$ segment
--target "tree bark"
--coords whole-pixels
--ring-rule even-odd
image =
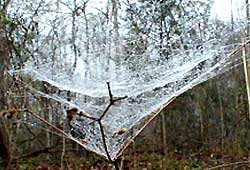
[[[0,81],[1,79],[0,84],[0,111],[6,109],[7,107],[7,97],[6,92],[8,91],[9,87],[10,80],[9,80],[7,75],[7,71],[10,66],[10,57],[11,51],[10,44],[7,37],[6,29],[4,24],[0,23]],[[6,128],[4,128],[4,123],[2,118],[0,118],[0,144],[1,142],[0,149],[0,156],[4,161],[8,163],[10,156],[8,140],[8,134]]]
[[[246,11],[246,31],[247,35],[246,36],[248,37],[250,33],[250,20],[249,5],[249,0],[247,0],[245,1]]]
[[[162,144],[163,148],[164,156],[167,156],[168,151],[167,144],[167,132],[166,123],[166,119],[165,114],[167,114],[163,112],[161,113],[162,127]]]

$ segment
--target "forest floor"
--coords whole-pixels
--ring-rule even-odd
[[[247,156],[238,157],[233,155],[228,154],[216,153],[200,153],[184,154],[176,152],[172,153],[167,156],[157,153],[137,153],[127,153],[121,158],[120,162],[120,166],[122,165],[122,170],[200,170],[212,168],[218,170],[245,170],[250,169],[250,162]],[[112,170],[112,165],[105,160],[97,156],[92,154],[88,154],[83,156],[79,156],[79,154],[67,153],[64,158],[63,168],[61,168],[61,163],[59,159],[54,159],[53,157],[46,155],[18,161],[12,163],[9,170],[63,170]],[[0,170],[4,169],[0,163]],[[221,168],[220,165],[224,165]],[[47,156],[47,161],[45,157]]]

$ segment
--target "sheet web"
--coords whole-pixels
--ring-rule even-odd
[[[128,96],[112,105],[101,121],[104,129],[108,150],[112,159],[118,156],[126,145],[137,136],[141,129],[153,117],[170,101],[176,96],[178,96],[196,85],[228,70],[240,64],[242,59],[234,55],[230,55],[233,46],[222,46],[213,42],[214,46],[209,46],[212,44],[204,44],[203,50],[194,50],[184,51],[173,56],[168,60],[159,58],[159,60],[149,59],[148,56],[140,56],[139,63],[137,58],[119,64],[111,63],[101,66],[96,62],[89,62],[88,67],[83,67],[79,65],[72,71],[72,65],[64,60],[57,60],[53,62],[44,62],[37,65],[29,61],[21,72],[25,75],[32,76],[32,79],[46,82],[58,88],[63,91],[69,91],[75,93],[74,97],[70,97],[63,93],[47,94],[30,87],[37,95],[41,95],[47,98],[55,100],[70,108],[77,108],[87,115],[97,118],[101,116],[109,103],[110,98],[107,83],[109,81],[112,94],[115,98]],[[73,122],[73,130],[78,135],[73,135],[84,147],[106,157],[107,155],[103,146],[103,142],[98,122],[80,115]],[[83,138],[88,142],[82,143]],[[82,63],[79,57],[77,62]],[[64,114],[65,120],[68,117]],[[109,59],[104,57],[104,61]],[[86,76],[87,71],[90,76]],[[73,133],[68,131],[66,133]]]
[[[68,117],[66,113],[73,108],[77,108],[79,111],[71,125],[72,127],[65,129],[65,133],[70,135],[72,140],[76,141],[85,148],[103,156],[108,158],[108,153],[112,160],[120,155],[124,149],[153,118],[176,97],[197,85],[226,71],[241,64],[241,46],[235,38],[241,35],[240,30],[231,31],[227,25],[216,27],[216,21],[209,21],[201,36],[201,31],[195,23],[200,20],[199,16],[195,17],[184,22],[180,27],[184,30],[181,35],[172,38],[170,43],[177,44],[171,48],[171,53],[166,54],[161,53],[165,48],[159,48],[159,43],[154,40],[158,31],[150,33],[143,39],[147,39],[148,44],[146,50],[144,46],[139,46],[131,43],[129,47],[125,43],[125,38],[115,39],[113,35],[105,35],[97,33],[101,41],[103,37],[107,38],[106,43],[95,42],[95,38],[91,40],[93,45],[88,50],[85,46],[86,37],[82,36],[84,29],[81,19],[76,19],[75,24],[79,31],[75,33],[75,37],[72,38],[71,33],[73,28],[71,27],[72,19],[64,14],[59,15],[60,10],[50,21],[42,23],[40,34],[31,46],[29,50],[32,54],[31,58],[25,65],[23,69],[14,71],[14,72],[22,75],[27,81],[26,77],[33,81],[43,81],[60,90],[50,94],[32,85],[36,83],[26,82],[26,86],[36,95],[45,97],[61,103],[64,107],[61,112],[57,112],[58,116],[67,121]],[[112,95],[114,100],[121,99],[115,102],[107,109]],[[52,38],[51,33],[57,31],[58,37]],[[112,25],[107,25],[107,29],[111,30]],[[45,25],[48,23],[55,23],[56,27],[53,25]],[[135,42],[141,41],[140,39],[136,39]],[[103,133],[105,137],[105,143],[103,138]],[[104,149],[106,144],[107,150]],[[77,45],[77,49],[73,48]],[[101,120],[96,120],[101,117]],[[141,50],[144,52],[137,52]]]

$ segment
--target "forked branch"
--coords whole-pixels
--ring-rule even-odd
[[[114,98],[110,87],[110,83],[108,81],[107,83],[109,96],[110,100],[109,98],[109,103],[105,110],[104,110],[102,114],[97,120],[98,123],[100,128],[101,135],[103,142],[103,144],[108,160],[115,166],[116,170],[120,170],[119,169],[118,163],[116,159],[112,160],[112,159],[108,150],[107,143],[106,144],[105,134],[102,122],[101,122],[103,118],[107,113],[112,106],[113,104],[114,106],[115,102],[122,100],[127,98],[127,96],[116,98]]]

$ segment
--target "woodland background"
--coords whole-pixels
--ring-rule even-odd
[[[157,49],[160,55],[167,56],[187,40],[182,40],[182,35],[189,33],[193,39],[199,39],[199,35],[192,34],[192,30],[187,31],[181,24],[183,17],[187,20],[198,15],[202,17],[202,24],[206,25],[209,21],[209,13],[212,2],[194,1],[182,4],[182,0],[138,0],[135,4],[128,1],[106,0],[105,10],[93,14],[85,12],[90,2],[72,0],[72,2],[57,0],[53,1],[55,8],[51,7],[49,1],[40,1],[0,0],[0,111],[1,115],[0,126],[0,169],[113,169],[111,165],[105,160],[81,148],[76,144],[52,133],[49,126],[29,123],[35,119],[28,114],[16,112],[17,108],[31,107],[39,113],[45,120],[52,120],[60,125],[62,123],[60,119],[54,119],[50,115],[56,114],[59,110],[59,104],[44,98],[36,97],[20,83],[18,75],[12,77],[6,72],[9,70],[22,68],[24,63],[29,59],[35,59],[47,54],[36,55],[30,48],[41,35],[38,28],[41,22],[35,18],[55,9],[60,3],[71,9],[70,15],[72,23],[70,32],[72,48],[76,53],[80,53],[77,47],[76,37],[81,33],[85,39],[82,47],[86,53],[90,53],[92,49],[97,48],[97,44],[106,44],[110,41],[109,37],[112,37],[112,43],[116,44],[120,39],[124,40],[126,48],[118,50],[125,50],[129,55],[142,54],[149,45],[149,41],[144,37],[151,38],[150,34],[155,34],[155,38],[150,40],[150,45]],[[249,169],[250,163],[243,163],[250,160],[250,124],[249,109],[243,65],[239,66],[192,89],[180,96],[173,102],[149,125],[126,151],[120,159],[124,169],[141,169],[145,170],[156,169],[203,169],[229,163],[242,162],[231,166],[225,166],[224,169]],[[213,24],[218,30],[222,27],[226,27],[230,32],[235,33],[234,39],[227,39],[229,44],[239,40],[240,35],[237,29],[242,24],[235,21],[232,13],[231,23],[227,25],[219,20],[215,20]],[[46,47],[53,52],[52,56],[57,54],[56,50],[61,42],[59,37],[64,30],[57,30],[57,26],[52,22],[47,22],[55,28],[47,38],[54,41],[49,41]],[[42,82],[37,82],[36,86],[48,92],[57,90]],[[131,31],[124,33],[119,32],[122,21]],[[25,6],[23,15],[18,15],[11,9],[17,9]],[[120,17],[121,3],[125,4],[126,8],[123,19]],[[245,17],[249,19],[248,0],[246,0]],[[76,21],[80,17],[82,21],[82,30],[78,29]],[[249,29],[247,25],[244,37],[249,35]],[[197,27],[203,31],[201,23],[197,23]],[[16,113],[12,115],[6,114],[10,112]],[[29,13],[28,19],[24,14]]]

